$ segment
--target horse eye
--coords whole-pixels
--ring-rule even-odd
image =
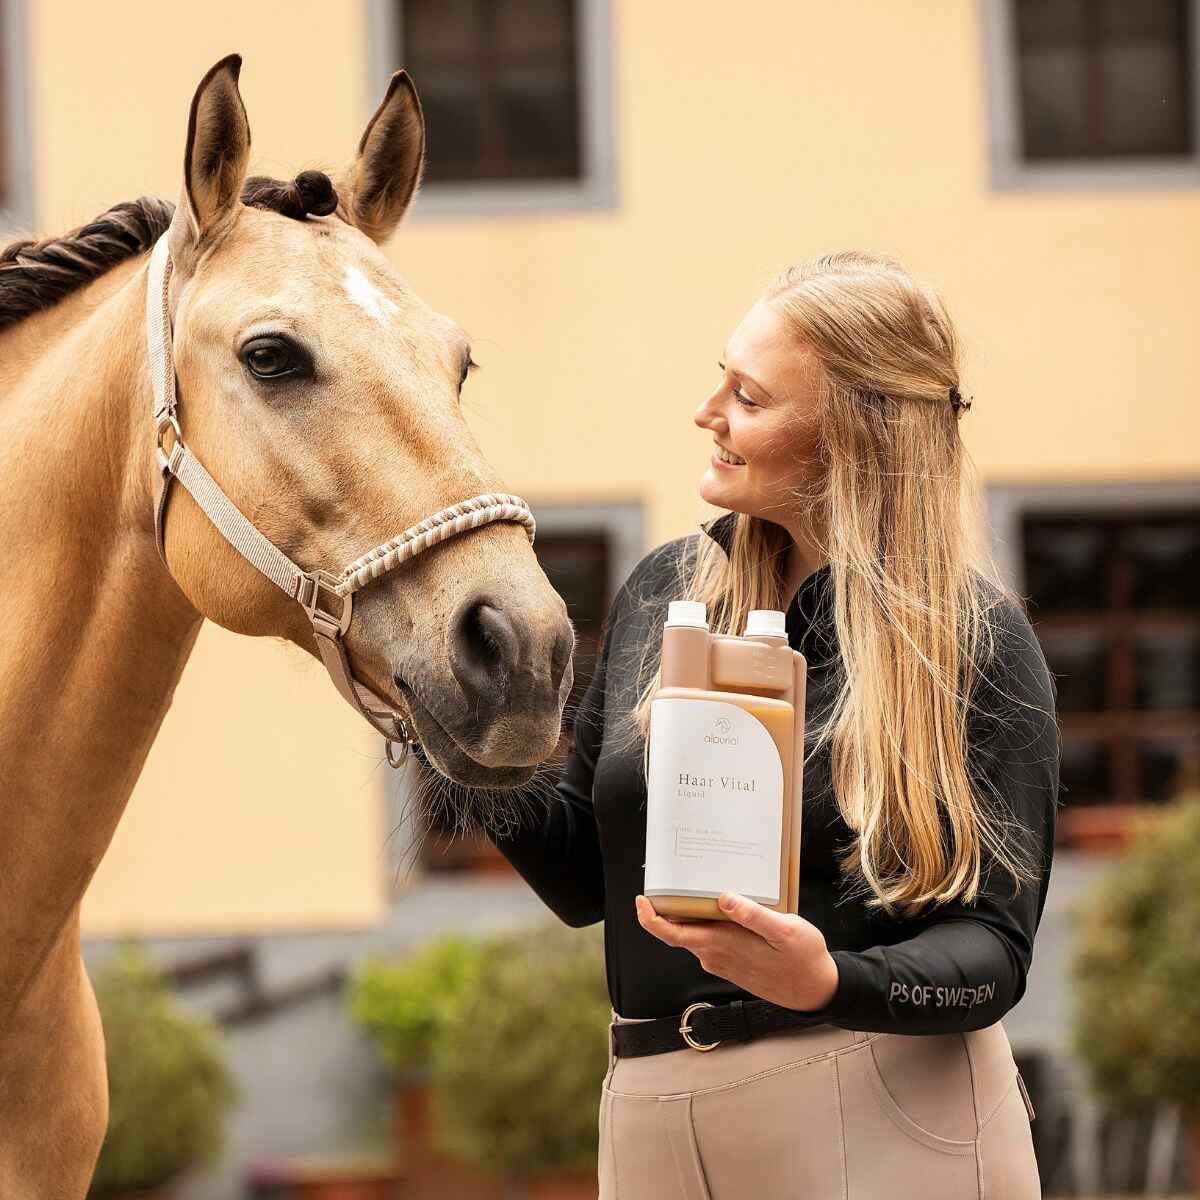
[[[291,346],[285,341],[276,337],[261,337],[250,340],[242,349],[242,359],[248,370],[258,379],[274,379],[296,372],[301,366]]]

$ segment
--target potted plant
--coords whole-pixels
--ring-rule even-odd
[[[172,1194],[174,1181],[189,1169],[215,1159],[222,1143],[224,1120],[235,1094],[223,1048],[210,1022],[182,1013],[174,1002],[162,975],[138,944],[125,942],[113,962],[96,978],[95,989],[105,1036],[110,1109],[108,1128],[88,1195],[96,1200],[164,1200]]]
[[[1193,1129],[1193,1162],[1200,1164],[1200,830],[1200,786],[1190,779],[1176,802],[1166,808],[1158,825],[1137,835],[1120,865],[1101,883],[1079,914],[1078,935],[1071,968],[1074,983],[1073,1048],[1085,1065],[1099,1094],[1117,1111],[1128,1111],[1163,1101],[1178,1105]]]
[[[576,930],[557,923],[541,924],[487,940],[475,986],[458,993],[435,1037],[433,1064],[437,1138],[448,1151],[500,1178],[524,1183],[532,1197],[595,1198],[598,1109],[601,1083],[607,1066],[607,1032],[611,1011],[605,983],[603,940],[598,929]]]
[[[396,1159],[403,1163],[408,1195],[432,1190],[454,1172],[454,1166],[435,1152],[432,1143],[429,1075],[433,1042],[447,1008],[460,992],[474,988],[481,956],[480,941],[448,933],[432,939],[407,956],[373,955],[363,961],[350,983],[349,1002],[352,1019],[365,1030],[392,1071],[395,1084],[393,1127]],[[463,1195],[474,1187],[473,1182],[464,1178],[458,1181]]]

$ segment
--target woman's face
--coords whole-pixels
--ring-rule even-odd
[[[806,482],[816,437],[817,371],[814,358],[789,335],[775,309],[763,300],[751,308],[731,336],[718,368],[722,372],[718,386],[696,411],[695,423],[711,432],[716,446],[700,485],[700,496],[712,505],[766,519],[788,527],[795,509],[789,502],[791,489]],[[730,452],[733,462],[722,461],[722,450]]]

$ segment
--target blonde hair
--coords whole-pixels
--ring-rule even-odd
[[[977,490],[949,391],[959,386],[959,344],[942,302],[891,259],[853,251],[816,258],[784,270],[763,295],[817,366],[816,459],[804,485],[781,499],[803,522],[831,566],[832,612],[840,655],[837,696],[825,719],[809,730],[809,756],[829,741],[834,795],[845,820],[858,836],[838,864],[869,906],[907,915],[957,897],[970,904],[979,892],[985,854],[1020,882],[1037,880],[1033,864],[1008,835],[1008,823],[973,783],[967,752],[968,717],[974,681],[996,654],[994,610],[1020,600],[1004,586],[988,551],[971,534]],[[788,607],[784,572],[792,537],[781,524],[738,513],[728,556],[706,535],[679,542],[677,597],[705,601],[716,633],[741,634],[749,609]],[[660,643],[650,636],[637,677],[654,672],[627,718],[629,734],[646,744],[651,702],[661,680]]]

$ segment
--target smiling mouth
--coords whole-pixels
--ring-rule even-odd
[[[736,469],[746,466],[746,461],[717,445],[712,456],[712,462],[719,467],[730,469]]]

